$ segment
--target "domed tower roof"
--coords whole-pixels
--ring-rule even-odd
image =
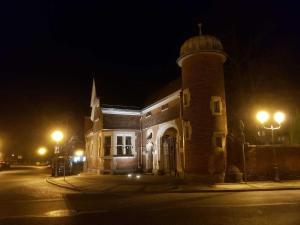
[[[209,52],[219,54],[223,56],[224,58],[224,62],[226,59],[226,55],[223,49],[223,47],[221,41],[215,37],[210,35],[202,35],[201,28],[201,24],[199,24],[199,27],[200,31],[198,36],[195,36],[188,39],[183,43],[180,49],[180,56],[177,61],[178,65],[181,66],[182,64],[183,59],[191,55],[198,53],[204,52],[209,53]]]

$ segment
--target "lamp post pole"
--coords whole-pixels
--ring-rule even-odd
[[[55,177],[59,176],[58,175],[58,161],[59,147],[58,143],[56,143],[55,148],[55,153],[54,151],[55,157],[54,155],[55,163]]]
[[[282,112],[276,112],[273,117],[274,117],[274,120],[277,124],[277,126],[274,126],[272,122],[271,123],[270,127],[265,126],[264,124],[269,120],[269,116],[268,112],[264,111],[259,111],[256,116],[257,120],[261,123],[264,129],[271,130],[271,139],[273,158],[273,162],[274,180],[276,182],[280,181],[279,172],[279,168],[278,164],[277,155],[276,149],[274,145],[274,131],[280,129],[281,127],[282,122],[285,120],[285,114]]]
[[[273,162],[274,176],[274,180],[278,182],[280,181],[279,172],[279,170],[277,158],[277,154],[276,150],[274,146],[274,130],[276,129],[280,129],[280,126],[274,128],[274,127],[275,126],[271,125],[272,140],[272,144],[273,158]]]
[[[273,165],[274,177],[274,181],[279,182],[280,180],[279,173],[279,169],[277,157],[277,152],[275,147],[274,146],[274,131],[280,129],[280,125],[279,124],[276,128],[272,123],[270,126],[270,127],[263,126],[263,128],[267,130],[271,130],[271,141],[273,157]]]
[[[54,173],[57,178],[58,174],[58,156],[60,152],[60,148],[59,144],[61,140],[62,140],[64,136],[62,132],[58,130],[57,130],[53,132],[51,136],[53,140],[54,140],[56,144],[54,149],[55,149],[54,155],[55,163],[54,162],[55,166],[55,173]]]

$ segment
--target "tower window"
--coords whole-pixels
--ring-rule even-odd
[[[213,115],[222,115],[222,102],[221,97],[217,96],[212,96],[211,99],[210,105],[211,111]]]
[[[186,89],[184,89],[183,92],[183,106],[185,107],[189,107],[190,105],[190,103],[191,97],[190,92],[188,88]]]
[[[225,133],[223,132],[214,132],[213,134],[212,141],[213,149],[217,151],[224,151],[225,147]]]

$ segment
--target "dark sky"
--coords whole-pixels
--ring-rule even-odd
[[[90,92],[93,72],[97,83],[101,101],[108,104],[141,105],[145,96],[180,76],[180,71],[176,64],[180,46],[185,39],[198,33],[197,22],[202,21],[204,33],[215,35],[221,39],[228,54],[235,60],[244,60],[240,55],[247,55],[249,40],[258,40],[251,49],[255,49],[249,57],[253,59],[261,59],[262,52],[266,54],[265,58],[271,65],[281,63],[282,75],[287,83],[296,88],[299,75],[299,18],[299,6],[293,1],[190,1],[186,0],[178,1],[75,1],[23,1],[12,0],[0,2],[1,33],[0,38],[0,137],[9,151],[32,152],[37,146],[49,143],[48,133],[55,127],[69,125],[74,133],[82,123],[84,115],[89,115]]]

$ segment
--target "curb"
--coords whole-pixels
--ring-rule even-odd
[[[52,178],[48,177],[46,179],[47,184],[48,183],[54,185],[58,187],[68,189],[74,191],[81,192],[83,191],[79,188],[73,187],[66,185],[60,184],[54,181]]]
[[[254,188],[236,189],[212,189],[194,190],[181,190],[175,191],[177,190],[171,191],[166,191],[166,193],[209,193],[226,192],[247,192],[264,191],[278,191],[295,190],[300,190],[300,187],[283,187],[281,188]]]
[[[154,191],[144,191],[143,193],[170,193],[209,193],[228,192],[246,192],[265,191],[277,191],[296,190],[300,190],[300,186],[295,186],[297,187],[280,187],[260,188],[254,188],[234,189],[207,189],[197,190],[193,189],[189,190],[183,190],[185,189],[180,190],[172,189],[174,190]],[[81,188],[69,186],[67,184],[65,185],[55,182],[53,178],[47,177],[46,180],[48,183],[56,186],[62,188],[68,189],[73,191],[82,192],[84,191]],[[95,191],[89,192],[87,189],[86,193],[105,193],[107,192],[105,191]]]

